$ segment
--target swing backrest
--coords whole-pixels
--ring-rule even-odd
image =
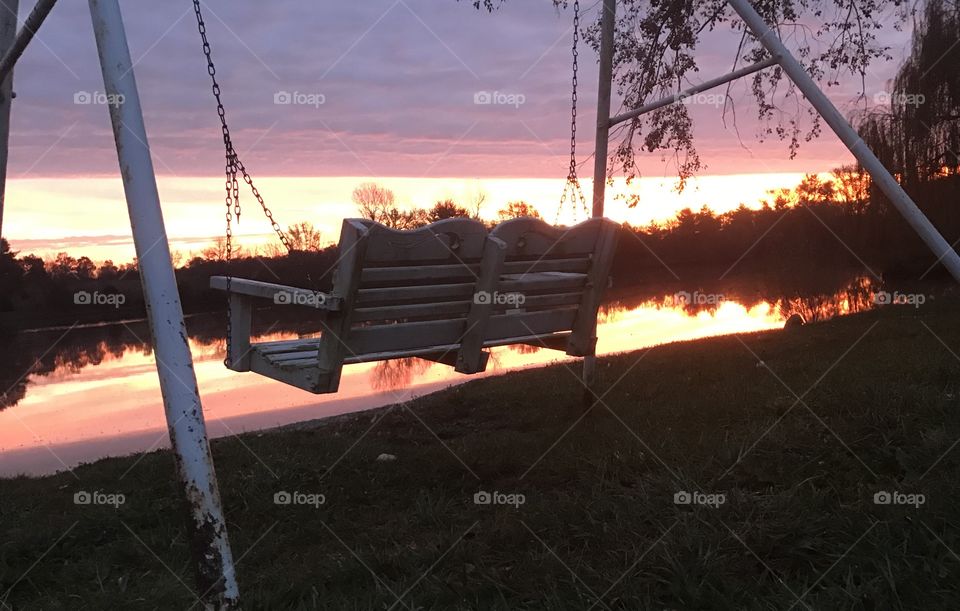
[[[537,219],[523,218],[504,222],[489,232],[480,221],[453,217],[413,231],[397,231],[367,220],[345,219],[341,235],[339,263],[333,293],[342,300],[339,311],[330,313],[320,349],[320,368],[330,371],[339,363],[363,362],[417,355],[453,363],[466,338],[474,335],[473,351],[492,345],[526,342],[536,345],[538,340],[549,338],[570,341],[569,354],[592,354],[595,318],[600,294],[605,287],[617,226],[610,221],[597,218],[568,229],[552,227]],[[466,372],[481,367],[474,358],[471,365],[458,364]]]
[[[607,286],[610,268],[619,233],[617,224],[607,218],[593,218],[572,227],[554,227],[538,219],[526,217],[507,221],[495,227],[489,235],[504,242],[506,247],[505,262],[498,289],[501,294],[516,294],[516,299],[501,299],[512,305],[516,311],[505,310],[506,314],[520,315],[519,309],[525,310],[522,326],[538,335],[571,331],[567,348],[568,354],[579,356],[592,355],[594,351],[596,318],[603,292]]]
[[[461,322],[470,305],[476,281],[476,272],[489,233],[482,223],[473,219],[455,218],[440,221],[413,231],[399,231],[364,219],[347,219],[343,222],[339,248],[339,260],[332,293],[341,299],[341,309],[329,314],[321,339],[319,364],[322,371],[333,372],[343,363],[375,361],[429,352],[434,347],[452,343],[462,331]]]

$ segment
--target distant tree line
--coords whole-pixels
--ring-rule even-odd
[[[826,176],[808,175],[795,188],[774,190],[758,209],[742,206],[719,215],[705,207],[698,211],[683,209],[669,222],[639,227],[624,224],[613,271],[618,289],[667,279],[692,269],[747,272],[851,266],[863,269],[864,264],[879,272],[923,272],[934,259],[897,213],[873,196],[870,179],[855,167],[843,167]],[[98,264],[86,257],[75,258],[64,252],[47,261],[31,254],[20,256],[0,240],[0,324],[6,328],[141,317],[144,309],[137,262],[115,265],[111,260]],[[337,258],[336,244],[325,243],[319,231],[306,221],[288,227],[286,233],[294,251],[288,254],[279,247],[251,253],[237,247],[228,263],[223,239],[181,264],[179,255],[174,262],[184,310],[191,313],[223,309],[223,294],[209,290],[209,276],[224,274],[329,291]],[[391,190],[368,182],[354,191],[354,201],[363,216],[398,229],[410,229],[450,217],[475,217],[477,212],[446,198],[427,209],[400,209]],[[956,203],[960,190],[960,176],[953,174],[910,187],[921,207],[952,242],[960,238],[960,217]],[[540,215],[532,205],[516,200],[499,210],[493,223],[510,218]],[[86,300],[77,298],[85,292],[102,298]],[[103,296],[123,295],[122,300]]]
[[[137,261],[118,265],[109,260],[98,264],[85,256],[76,258],[64,252],[47,261],[35,255],[13,252],[6,240],[0,240],[0,333],[31,327],[138,318],[145,315]],[[228,275],[329,291],[337,258],[337,246],[323,239],[323,234],[308,221],[288,226],[285,232],[292,249],[289,253],[277,243],[252,252],[234,243],[229,262],[225,238],[219,238],[198,254],[187,258],[178,252],[172,255],[184,311],[189,314],[222,309],[225,303],[223,293],[209,290],[209,277],[215,275]],[[410,229],[451,217],[478,218],[485,196],[477,194],[468,208],[448,199],[438,201],[431,208],[402,210],[397,206],[393,192],[373,183],[366,183],[356,188],[353,198],[362,216],[398,229]],[[500,211],[499,218],[519,216],[538,216],[537,210],[525,202],[516,201]]]
[[[868,176],[855,167],[845,167],[833,171],[829,176],[808,175],[794,189],[777,189],[755,209],[744,206],[718,215],[705,207],[698,211],[684,209],[670,222],[640,227],[626,225],[613,267],[621,278],[634,279],[659,275],[669,277],[691,267],[713,267],[719,270],[764,272],[846,266],[892,275],[919,276],[935,265],[935,258],[898,213],[873,194],[873,186]],[[960,176],[948,176],[908,190],[921,208],[952,244],[960,237],[960,215],[956,204],[960,189]]]

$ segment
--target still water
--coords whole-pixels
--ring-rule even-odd
[[[146,322],[135,321],[116,324],[21,332],[1,357],[0,388],[10,388],[0,399],[0,475],[51,473],[100,458],[168,446],[165,420]],[[217,437],[392,404],[478,377],[461,375],[446,366],[415,358],[346,366],[338,394],[313,395],[251,373],[236,373],[225,369],[222,315],[204,315],[188,318],[188,331],[210,436]],[[809,322],[870,309],[876,282],[867,277],[855,276],[819,289],[789,289],[757,283],[710,288],[712,292],[686,287],[661,287],[659,292],[636,293],[611,299],[602,307],[598,329],[598,354],[609,354],[701,337],[779,328],[791,313],[800,313]],[[568,359],[563,353],[524,346],[494,348],[485,376]],[[291,339],[317,333],[316,325],[290,323],[259,334],[257,341]]]

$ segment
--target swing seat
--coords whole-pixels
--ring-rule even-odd
[[[230,278],[231,341],[230,366],[234,371],[251,371],[317,394],[337,392],[343,365],[415,357],[445,364],[466,375],[485,371],[491,347],[522,344],[564,351],[570,356],[593,356],[596,343],[596,318],[618,238],[618,224],[598,217],[569,228],[556,228],[534,218],[512,219],[488,230],[481,221],[452,217],[412,231],[398,231],[368,220],[344,219],[339,246],[339,257],[331,294],[238,278]],[[250,333],[254,299],[314,308],[319,311],[322,328],[319,337],[251,344]],[[211,277],[211,288],[227,290],[227,277]]]

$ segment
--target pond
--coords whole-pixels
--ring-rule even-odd
[[[17,334],[4,350],[0,388],[10,388],[0,399],[0,475],[52,473],[103,457],[159,448],[168,445],[165,419],[146,321],[131,321],[113,324],[44,329]],[[849,274],[827,286],[796,286],[787,283],[753,280],[701,286],[662,286],[616,296],[602,306],[598,329],[598,355],[617,353],[666,343],[717,335],[781,328],[789,314],[798,313],[810,322],[874,308],[874,292],[879,290],[876,279]],[[389,405],[478,377],[461,375],[446,366],[416,358],[345,366],[338,394],[313,395],[254,374],[231,372],[224,367],[223,314],[188,317],[189,336],[210,436],[216,437]],[[577,364],[560,352],[521,345],[493,349],[485,376],[569,359],[572,373],[578,372]],[[293,321],[259,332],[256,341],[291,339],[317,333],[316,323]]]

